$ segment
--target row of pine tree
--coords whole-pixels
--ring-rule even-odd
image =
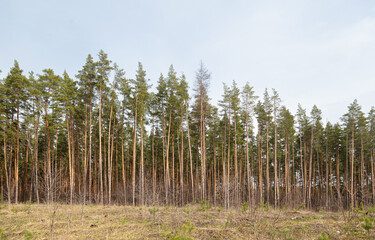
[[[349,106],[340,123],[332,124],[328,122],[323,126],[320,110],[314,105],[310,114],[299,105],[295,116],[283,105],[276,90],[266,91],[259,98],[248,83],[240,89],[234,80],[230,87],[224,83],[224,93],[218,106],[213,106],[207,93],[211,76],[202,63],[196,72],[193,96],[189,96],[188,85],[184,75],[178,76],[172,65],[166,75],[161,74],[153,93],[141,62],[134,78],[126,78],[124,70],[109,60],[107,54],[100,50],[97,61],[89,54],[85,63],[73,80],[65,71],[62,76],[56,75],[52,69],[45,69],[42,73],[25,76],[17,61],[0,84],[0,120],[1,128],[0,179],[1,197],[10,203],[30,201],[40,203],[62,202],[72,204],[122,204],[141,205],[162,204],[179,206],[189,203],[203,201],[227,207],[239,206],[245,202],[253,206],[266,204],[277,207],[298,207],[335,209],[375,204],[375,171],[374,166],[375,108],[365,115],[356,100]]]

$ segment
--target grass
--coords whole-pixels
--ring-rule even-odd
[[[3,204],[0,210],[0,239],[128,239],[260,239],[375,239],[375,232],[373,228],[374,220],[373,212],[357,213],[353,217],[347,218],[344,212],[318,212],[286,209],[282,210],[276,210],[269,208],[265,211],[263,207],[256,209],[246,206],[236,209],[224,209],[220,207],[212,207],[205,203],[204,204],[188,205],[180,208],[168,206],[164,207],[153,206],[147,207],[113,206],[87,205],[89,206],[75,205],[71,206],[55,204],[50,206],[31,204],[21,204],[8,206]]]

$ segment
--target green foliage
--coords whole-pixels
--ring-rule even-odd
[[[211,205],[204,200],[202,200],[200,204],[200,208],[199,206],[198,211],[207,211],[207,210],[211,209]]]
[[[264,211],[269,211],[270,207],[269,203],[265,202],[262,202],[260,206],[260,208]]]
[[[318,238],[318,240],[329,240],[330,238],[326,233],[322,233]]]
[[[155,220],[156,216],[156,214],[159,210],[159,208],[157,208],[156,209],[155,204],[153,204],[153,207],[148,209],[150,213],[153,217],[153,220]]]
[[[126,225],[128,223],[128,219],[126,217],[122,217],[124,218],[121,218],[120,222],[122,225]]]
[[[30,240],[34,238],[33,234],[31,234],[33,233],[27,230],[23,231],[25,232],[24,237],[25,240]]]
[[[361,224],[361,227],[365,230],[366,230],[369,235],[369,231],[374,228],[373,223],[373,219],[371,218],[365,218],[367,217],[363,218],[364,224]]]
[[[177,230],[173,233],[163,234],[160,236],[165,237],[169,238],[167,239],[178,240],[191,240],[195,239],[191,237],[191,235],[192,231],[196,229],[192,224],[190,220],[188,220],[182,225],[180,229]]]
[[[8,237],[6,233],[5,234],[5,230],[1,229],[0,230],[0,240],[4,240],[8,239]]]
[[[17,214],[20,210],[20,209],[16,207],[12,207],[11,210],[11,212]]]
[[[222,205],[221,207],[220,205],[218,208],[217,206],[217,211],[220,213],[223,209]]]
[[[190,214],[190,210],[189,205],[186,205],[183,210],[183,212],[189,215]]]
[[[248,204],[247,202],[243,202],[241,206],[241,211],[244,212],[248,210],[249,209]]]

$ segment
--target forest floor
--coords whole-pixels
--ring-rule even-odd
[[[285,209],[275,210],[266,206],[255,209],[248,209],[246,205],[236,209],[224,209],[220,207],[212,207],[207,204],[189,204],[182,207],[133,207],[129,206],[73,205],[44,205],[28,204],[8,205],[4,203],[0,205],[0,239],[181,239],[322,239],[375,239],[375,232],[373,228],[375,212],[371,210],[363,211],[341,212],[309,211],[298,209]]]

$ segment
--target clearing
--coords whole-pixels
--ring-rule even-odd
[[[204,203],[199,204],[189,204],[182,207],[161,206],[141,207],[122,206],[80,205],[63,205],[59,204],[49,205],[24,204],[12,205],[0,204],[0,239],[181,239],[323,239],[375,239],[375,233],[373,229],[375,212],[373,208],[365,209],[357,209],[351,212],[328,212],[322,211],[316,212],[297,209],[285,209],[275,210],[266,206],[250,210],[246,204],[237,209],[224,209],[220,207],[213,207]]]

